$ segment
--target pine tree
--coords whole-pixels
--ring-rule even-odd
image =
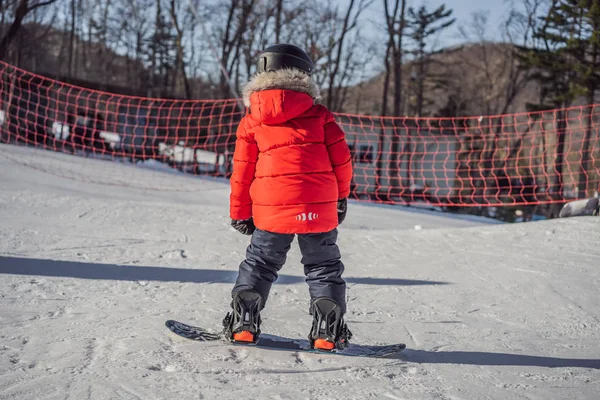
[[[429,12],[425,6],[421,6],[416,12],[411,6],[408,11],[408,25],[410,33],[410,37],[414,40],[417,46],[415,51],[417,68],[415,80],[417,85],[417,91],[416,114],[418,117],[422,117],[424,102],[424,84],[427,77],[427,68],[429,61],[426,49],[429,37],[451,26],[457,20],[449,17],[453,14],[451,9],[447,10],[445,4],[430,12]]]
[[[588,104],[595,103],[595,95],[600,86],[600,0],[555,0],[543,22],[542,26],[534,35],[541,45],[537,48],[531,49],[520,48],[520,59],[523,68],[529,68],[535,71],[533,78],[539,82],[541,88],[539,104],[529,104],[531,110],[554,108],[567,108],[578,98],[585,98]],[[562,166],[564,157],[566,120],[565,112],[561,110],[556,112],[557,135],[557,156],[555,163],[558,179],[554,191],[562,198],[563,187]],[[592,111],[590,106],[587,127],[583,143],[580,178],[578,184],[580,196],[585,196],[587,189],[587,174],[589,170]]]

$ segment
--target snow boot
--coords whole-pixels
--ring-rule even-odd
[[[326,297],[321,297],[314,300],[311,305],[310,309],[313,319],[311,330],[308,338],[312,349],[316,349],[324,351],[331,351],[335,349],[342,350],[346,348],[349,344],[349,340],[352,338],[352,334],[345,323],[340,305],[333,299]]]
[[[257,292],[249,290],[245,290],[235,294],[231,303],[232,311],[226,315],[223,321],[224,330],[224,334],[227,339],[233,342],[239,342],[256,344],[261,333],[260,328],[261,321],[260,314],[264,304],[262,296]]]

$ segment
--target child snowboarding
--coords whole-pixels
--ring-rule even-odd
[[[352,335],[344,322],[346,285],[342,277],[344,269],[337,243],[337,227],[344,220],[352,175],[351,157],[344,133],[336,123],[333,116],[324,106],[315,104],[315,100],[320,97],[318,88],[311,78],[314,67],[312,60],[302,49],[292,45],[280,44],[265,49],[258,57],[256,74],[244,88],[244,102],[249,112],[241,121],[237,131],[231,182],[230,207],[231,224],[236,230],[252,237],[246,252],[246,259],[240,264],[238,277],[232,291],[232,310],[223,321],[225,335],[230,340],[240,342],[258,342],[261,322],[260,313],[266,304],[271,287],[284,263],[293,239],[297,234],[310,295],[310,310],[313,320],[309,335],[310,347],[322,350],[344,349]]]

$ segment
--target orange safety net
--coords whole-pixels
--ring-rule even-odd
[[[600,190],[600,105],[587,105],[563,109],[507,115],[451,118],[401,118],[343,114],[336,114],[337,121],[345,132],[353,156],[354,174],[350,197],[391,204],[425,203],[436,206],[495,206],[561,203],[571,199],[592,196]],[[87,89],[37,75],[0,62],[0,142],[32,145],[55,151],[91,155],[108,159],[155,160],[191,174],[229,177],[237,126],[244,113],[237,100],[181,100],[134,97]]]

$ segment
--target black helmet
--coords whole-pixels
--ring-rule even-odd
[[[314,68],[313,62],[305,51],[296,46],[288,44],[279,44],[268,47],[259,54],[257,64],[257,73],[267,72],[287,68],[296,68],[310,75]]]

